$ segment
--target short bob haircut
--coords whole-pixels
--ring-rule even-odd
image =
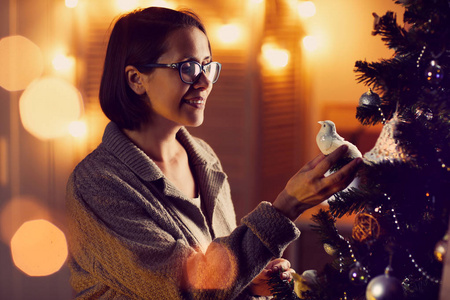
[[[170,33],[178,29],[192,27],[196,27],[206,34],[206,29],[196,14],[188,10],[179,11],[158,7],[150,7],[145,9],[137,10],[119,17],[112,30],[107,49],[99,93],[100,104],[103,111],[107,117],[121,128],[130,130],[139,129],[141,125],[149,120],[151,106],[138,95],[129,87],[125,71],[125,67],[129,65],[135,66],[141,72],[151,72],[151,70],[143,70],[141,66],[147,64],[156,63],[160,56],[168,50],[166,40]]]

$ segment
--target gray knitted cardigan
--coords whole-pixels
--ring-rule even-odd
[[[263,202],[253,211],[242,219],[242,225],[237,227],[227,179],[218,159],[210,147],[203,140],[192,137],[184,127],[177,134],[177,138],[187,151],[204,207],[202,214],[166,179],[154,162],[129,140],[114,123],[109,123],[105,130],[102,143],[76,167],[68,181],[67,192],[69,258],[68,262],[71,273],[71,283],[79,299],[248,299],[245,289],[251,281],[273,257],[280,257],[287,245],[299,236],[299,231],[293,223],[273,208],[270,203]],[[175,213],[176,208],[188,214],[203,230],[209,230],[213,240],[205,253],[199,251],[196,239]],[[189,282],[184,282],[182,278],[189,278]]]

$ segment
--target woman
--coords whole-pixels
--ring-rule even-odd
[[[68,182],[67,197],[69,217],[69,237],[71,282],[80,299],[245,299],[271,295],[265,280],[270,272],[279,269],[290,270],[289,262],[280,258],[285,248],[300,235],[293,221],[305,210],[317,204],[348,185],[352,181],[360,160],[355,160],[331,176],[325,177],[323,173],[347,151],[344,147],[326,157],[319,156],[309,163],[293,177],[272,204],[264,202],[244,218],[240,226],[236,226],[228,182],[218,159],[211,148],[202,140],[192,137],[185,128],[202,125],[205,105],[214,82],[218,79],[221,66],[212,60],[210,45],[203,25],[193,13],[151,7],[122,16],[113,28],[108,46],[100,90],[100,101],[103,111],[111,121],[106,128],[101,144],[76,167]]]

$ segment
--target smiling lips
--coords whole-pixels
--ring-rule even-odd
[[[197,98],[189,99],[189,100],[187,99],[183,99],[183,101],[187,104],[197,107],[198,107],[204,104],[205,102],[203,98],[199,97]]]

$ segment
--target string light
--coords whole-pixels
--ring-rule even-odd
[[[420,266],[414,258],[409,249],[406,248],[406,252],[411,262],[419,273],[428,280],[437,284],[439,284],[440,280],[430,275],[425,271],[423,267]],[[394,208],[391,209],[392,216],[396,225],[396,229],[399,230],[401,229],[399,224],[398,217],[396,213]],[[386,194],[383,195],[390,201],[392,199]]]

